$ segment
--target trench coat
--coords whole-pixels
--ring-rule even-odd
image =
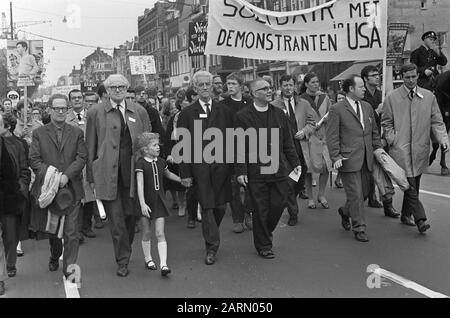
[[[114,115],[112,106],[110,100],[93,106],[89,109],[87,114],[86,137],[86,142],[88,150],[87,175],[87,182],[95,184],[96,198],[100,200],[104,200],[111,201],[116,200],[118,191],[120,132],[121,128],[120,118]],[[129,128],[133,146],[133,154],[136,154],[137,137],[144,132],[151,132],[152,127],[150,121],[147,111],[141,106],[137,104],[127,102],[125,115],[128,128]],[[131,177],[130,196],[135,198],[135,188],[134,155],[133,155],[131,171]]]
[[[71,109],[68,115],[67,114],[66,122],[69,124],[79,128],[85,133],[86,131],[87,112],[86,109],[83,113],[81,121],[78,118],[72,110]],[[91,187],[87,181],[86,174],[86,166],[83,170],[83,185],[85,196],[83,200],[81,201],[84,203],[94,202],[95,201],[95,197],[93,189]]]
[[[435,138],[437,142],[442,143],[449,140],[442,118],[436,98],[432,92],[417,86],[417,91],[412,101],[409,96],[409,91],[404,85],[389,94],[384,101],[381,123],[384,132],[383,136],[389,147],[389,154],[397,163],[400,167],[404,169],[408,178],[412,178],[422,175],[427,169],[429,165],[429,158],[431,142],[431,137]]]
[[[316,129],[315,124],[319,122],[328,112],[331,106],[330,100],[325,94],[324,97],[319,97],[319,101],[318,110],[316,111],[311,105],[312,100],[310,101],[300,97],[297,102],[295,112],[299,131],[303,130],[305,137],[300,142],[306,164],[308,168],[307,173],[325,173],[331,170],[332,165],[326,141],[326,120],[319,129]]]

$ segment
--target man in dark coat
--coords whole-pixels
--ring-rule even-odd
[[[255,247],[259,255],[264,258],[269,259],[276,257],[272,251],[273,239],[272,234],[278,223],[286,204],[288,192],[288,177],[292,166],[297,175],[301,170],[300,161],[293,143],[293,138],[288,120],[284,111],[270,104],[272,100],[272,89],[270,84],[262,79],[257,79],[251,85],[251,91],[254,102],[236,115],[235,122],[235,129],[241,128],[251,135],[251,131],[256,131],[255,135],[258,140],[245,139],[245,150],[238,150],[238,160],[235,166],[236,174],[241,185],[248,188],[253,208],[253,234]],[[264,157],[270,157],[270,162],[265,162]],[[253,157],[257,153],[257,158]]]
[[[447,71],[437,76],[436,81],[436,86],[435,93],[436,97],[443,119],[448,134],[450,127],[450,71]],[[441,168],[441,176],[450,176],[450,171],[446,164],[446,153],[441,147],[441,158],[440,162]],[[431,155],[429,164],[431,165],[435,159],[438,150],[440,146],[439,143],[433,143],[433,150]]]
[[[0,135],[3,140],[3,146],[1,168],[3,171],[3,176],[2,183],[4,204],[0,210],[1,222],[3,226],[3,237],[5,248],[8,276],[13,278],[16,274],[16,263],[17,257],[16,248],[20,238],[20,229],[22,216],[28,204],[28,190],[31,178],[31,173],[28,167],[24,145],[11,133],[11,127],[15,126],[16,120],[12,113],[0,115]]]
[[[206,252],[205,264],[210,265],[215,264],[215,259],[220,243],[220,236],[219,227],[225,213],[226,203],[231,201],[231,166],[224,161],[214,160],[210,164],[202,155],[207,143],[195,139],[199,132],[203,134],[208,129],[219,130],[222,136],[226,136],[226,128],[232,128],[233,124],[232,113],[222,104],[212,101],[212,76],[209,72],[199,71],[193,77],[193,82],[199,96],[198,101],[182,110],[179,117],[178,124],[182,138],[181,142],[186,142],[185,138],[190,137],[192,141],[189,145],[192,154],[188,160],[182,160],[180,164],[180,175],[183,185],[187,187],[192,185],[196,188],[198,199],[202,209],[202,228],[206,246]],[[226,154],[225,144],[222,149],[216,150],[216,154],[223,150],[223,154]],[[183,127],[185,134],[181,132]],[[198,154],[202,158],[196,158]]]
[[[252,220],[250,210],[250,200],[248,195],[248,191],[245,191],[245,196],[244,203],[242,203],[241,194],[241,186],[237,181],[237,176],[233,173],[231,178],[232,190],[232,198],[231,205],[233,224],[233,233],[242,233],[245,229],[252,230]],[[236,73],[232,73],[227,76],[226,80],[229,96],[221,102],[228,107],[233,114],[233,121],[236,114],[241,110],[251,105],[252,101],[251,99],[242,95],[242,87],[244,83],[243,80],[242,75]]]
[[[69,101],[65,95],[56,94],[49,99],[51,122],[48,124],[33,131],[30,153],[30,165],[36,176],[32,191],[34,198],[39,198],[47,170],[51,166],[62,172],[59,189],[67,187],[74,195],[75,203],[66,211],[63,229],[63,235],[64,243],[55,234],[50,237],[51,256],[49,263],[49,271],[56,271],[59,267],[59,258],[63,253],[63,243],[64,245],[63,266],[63,273],[68,276],[67,270],[69,265],[76,264],[79,246],[78,217],[81,201],[84,196],[82,177],[82,171],[87,161],[87,151],[84,140],[84,134],[82,130],[66,123]],[[34,209],[35,213],[40,213],[43,220],[39,223],[36,230],[44,233],[47,220],[47,209]]]
[[[429,90],[434,91],[436,82],[435,84],[436,77],[439,73],[437,67],[438,65],[443,66],[447,65],[447,60],[446,56],[442,52],[442,48],[438,46],[436,42],[437,38],[436,32],[429,31],[424,33],[422,37],[423,45],[418,48],[411,53],[410,61],[415,64],[418,68],[419,75],[418,84],[421,87]]]

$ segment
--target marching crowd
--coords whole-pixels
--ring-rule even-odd
[[[343,81],[341,92],[322,93],[319,77],[313,73],[306,74],[300,86],[290,74],[282,76],[279,83],[280,91],[275,93],[273,80],[266,76],[245,84],[240,73],[229,74],[224,84],[221,77],[201,70],[193,76],[192,87],[179,90],[174,97],[150,96],[143,87],[131,88],[126,78],[118,74],[110,76],[94,94],[73,90],[67,95],[54,94],[45,107],[29,100],[29,115],[24,123],[24,100],[12,107],[12,100],[3,100],[0,117],[0,295],[5,293],[5,279],[16,276],[16,257],[22,255],[19,242],[29,239],[48,239],[50,246],[49,271],[59,270],[59,258],[63,256],[63,274],[70,277],[70,265],[77,263],[78,250],[85,237],[95,238],[94,228],[102,228],[101,209],[105,210],[113,244],[118,276],[127,277],[134,235],[140,231],[145,268],[152,271],[159,269],[164,277],[171,273],[167,260],[168,246],[165,235],[165,219],[169,214],[165,191],[170,191],[174,206],[181,218],[187,214],[187,227],[193,229],[200,221],[205,245],[205,264],[214,265],[220,244],[220,227],[228,202],[231,206],[234,233],[253,230],[254,245],[259,257],[273,259],[273,233],[283,212],[287,208],[290,226],[297,225],[299,212],[298,197],[307,200],[307,209],[331,209],[326,197],[329,174],[333,169],[339,171],[334,185],[345,190],[346,202],[337,210],[344,230],[352,231],[357,241],[368,242],[364,203],[369,198],[369,206],[384,209],[384,214],[424,233],[430,228],[419,194],[421,177],[442,147],[442,175],[450,175],[445,163],[445,154],[449,149],[448,131],[450,127],[450,72],[436,73],[436,65],[446,65],[446,57],[432,45],[436,37],[435,32],[426,32],[423,37],[424,45],[401,70],[403,85],[389,93],[384,100],[380,88],[380,73],[376,66],[365,67],[360,74],[351,76]],[[228,149],[226,144],[215,146],[214,153],[236,153],[234,163],[193,159],[197,148],[193,141],[182,151],[193,160],[180,160],[176,146],[185,139],[185,133],[195,134],[199,120],[203,135],[211,127],[225,136],[228,128],[278,131],[275,135],[258,134],[255,140],[246,139],[244,152]],[[278,149],[270,157],[280,164],[274,169],[262,158],[252,161],[252,142],[258,149]],[[402,209],[398,213],[393,206],[394,180],[404,192]],[[152,257],[152,246],[158,252],[159,264]],[[209,146],[203,139],[201,151]],[[434,151],[429,155],[432,141]],[[428,55],[422,62],[421,54]],[[152,243],[153,232],[157,241]]]

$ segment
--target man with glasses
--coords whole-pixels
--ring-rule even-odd
[[[50,236],[50,248],[51,254],[49,264],[49,271],[56,271],[59,267],[59,258],[63,253],[63,272],[67,278],[70,273],[67,272],[69,265],[76,264],[78,255],[79,245],[78,216],[82,199],[84,195],[82,179],[82,171],[85,166],[87,158],[87,152],[84,139],[84,134],[82,130],[66,123],[69,101],[65,95],[55,94],[49,99],[51,122],[47,125],[34,130],[30,153],[30,166],[37,177],[31,191],[34,198],[39,198],[48,167],[52,166],[62,173],[59,184],[59,189],[68,188],[73,195],[75,203],[64,212],[63,238],[64,242],[55,234]],[[46,233],[47,218],[48,214],[47,209],[37,207],[32,210],[31,220],[33,224],[32,228],[37,232]]]
[[[382,103],[382,93],[379,88],[380,84],[380,76],[378,68],[372,64],[363,68],[361,72],[361,76],[364,81],[366,90],[364,96],[363,101],[367,102],[372,106],[379,134],[381,135],[381,112],[383,104]],[[398,218],[400,215],[393,206],[393,197],[395,192],[388,176],[386,174],[386,179],[389,184],[384,190],[385,193],[382,198],[383,204],[377,199],[375,179],[371,176],[370,185],[370,189],[368,203],[369,206],[375,208],[384,208],[385,217]]]
[[[264,172],[263,168],[271,168],[258,157],[257,163],[252,163],[249,159],[249,143],[254,141],[246,140],[245,153],[241,153],[238,162],[235,167],[238,182],[248,189],[253,208],[253,231],[254,245],[260,257],[272,260],[275,256],[272,249],[273,245],[273,233],[286,206],[288,191],[288,176],[290,172],[290,167],[294,167],[294,171],[298,174],[301,170],[300,162],[293,142],[293,138],[287,117],[282,110],[272,105],[272,88],[268,82],[260,78],[251,83],[251,92],[254,103],[236,114],[235,121],[235,128],[241,128],[246,129],[253,128],[260,132],[265,130],[266,134],[258,134],[258,148],[265,143],[265,149],[271,149],[274,145],[278,146],[278,157],[273,153],[271,153],[272,166],[275,159],[278,163],[277,170],[273,169],[270,173]],[[271,134],[275,128],[278,132],[278,140],[272,140]],[[260,149],[256,152],[260,154]]]
[[[131,256],[131,249],[134,238],[136,221],[140,217],[140,213],[135,206],[135,194],[134,153],[136,149],[137,137],[144,132],[151,131],[150,119],[145,109],[139,105],[126,100],[127,90],[129,86],[129,82],[123,75],[115,74],[109,76],[104,83],[109,99],[102,103],[95,105],[87,113],[86,139],[88,150],[87,179],[96,192],[96,198],[103,201],[105,209],[110,225],[110,229],[114,247],[115,258],[118,265],[117,276],[124,277],[128,275],[128,266]]]
[[[88,238],[95,238],[96,234],[92,230],[92,217],[94,213],[95,199],[93,190],[83,177],[83,186],[85,195],[83,199],[82,206],[80,209],[79,218],[79,228],[80,234],[79,236],[80,244],[84,243],[84,235]],[[69,100],[71,108],[67,115],[66,121],[67,123],[79,128],[85,133],[86,129],[86,111],[84,107],[82,91],[75,89],[69,92]],[[85,170],[82,171],[85,178]]]

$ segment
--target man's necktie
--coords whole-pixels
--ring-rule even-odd
[[[210,105],[207,103],[205,103],[206,111],[208,119],[209,119],[209,118],[211,114]]]
[[[413,99],[415,94],[414,90],[410,90],[410,98]]]
[[[122,106],[118,105],[117,106],[116,110],[118,113],[120,118],[121,124],[121,135],[123,135],[126,129],[126,124],[121,111],[120,108]]]
[[[77,116],[79,121],[82,121],[82,118],[80,114],[78,112]]]
[[[357,113],[357,115],[360,122],[361,122],[361,114],[360,110],[359,103],[358,101],[355,102]]]
[[[294,108],[292,103],[292,99],[293,98],[289,99],[289,116],[290,118],[293,122],[296,121],[295,113]]]

